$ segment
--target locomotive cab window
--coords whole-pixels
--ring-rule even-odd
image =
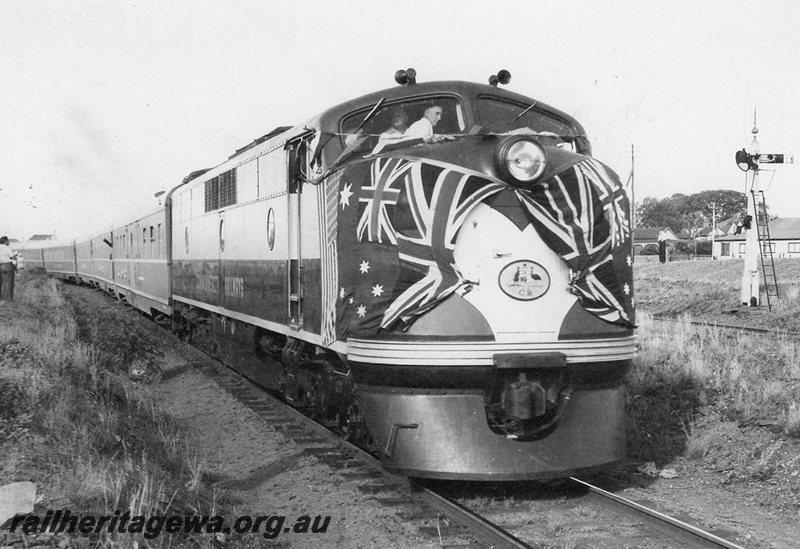
[[[345,116],[341,123],[342,140],[345,147],[359,142],[352,152],[363,154],[368,154],[374,151],[382,137],[393,136],[392,145],[400,147],[404,136],[411,140],[417,132],[413,127],[418,121],[423,126],[427,125],[423,120],[427,118],[432,127],[433,134],[451,135],[466,132],[466,125],[463,106],[459,100],[453,97],[442,96],[422,98],[385,104],[362,125],[374,106],[372,105]],[[436,111],[440,111],[440,116],[436,116]]]
[[[552,135],[543,141],[544,145],[558,146],[583,154],[590,154],[588,139],[583,136],[579,136],[575,128],[569,123],[551,114],[536,109],[534,101],[527,105],[506,100],[491,96],[480,96],[477,103],[481,127],[488,132],[506,133],[511,131],[546,133]]]

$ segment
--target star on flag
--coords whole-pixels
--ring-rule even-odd
[[[340,198],[339,202],[343,209],[347,206],[351,203],[349,202],[350,198],[354,193],[351,192],[352,184],[346,184],[340,193]]]
[[[382,285],[376,284],[372,289],[372,295],[376,297],[380,297],[383,294],[384,290]]]
[[[370,267],[369,262],[365,260],[363,261],[362,261],[359,267],[361,274],[365,274],[369,271]]]
[[[359,305],[359,306],[357,309],[357,313],[358,317],[363,318],[366,314],[366,307],[363,305]]]

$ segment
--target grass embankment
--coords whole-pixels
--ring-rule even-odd
[[[130,372],[157,359],[153,346],[140,339],[128,338],[129,344],[120,346],[120,339],[92,340],[92,325],[79,321],[54,280],[26,273],[25,281],[17,286],[17,302],[0,302],[0,453],[0,484],[29,479],[37,484],[38,509],[69,509],[74,513],[101,515],[129,511],[131,515],[176,514],[214,514],[215,494],[201,481],[202,466],[182,441],[179,426],[161,411],[142,386],[130,380]],[[190,540],[165,536],[145,543],[156,546],[174,545]],[[126,534],[122,545],[144,542],[142,535]],[[105,544],[118,535],[105,534],[93,542]]]
[[[714,414],[727,421],[758,423],[781,428],[787,435],[800,436],[800,351],[797,340],[786,337],[770,338],[763,336],[689,324],[689,316],[676,323],[654,323],[649,314],[640,311],[638,315],[640,344],[640,354],[628,378],[630,415],[629,437],[633,458],[663,462],[682,453],[692,441],[692,427],[698,415]]]
[[[772,310],[768,311],[766,297],[763,290],[764,277],[762,272],[761,278],[763,307],[748,307],[740,305],[740,298],[743,260],[695,261],[682,261],[663,264],[639,262],[634,264],[634,281],[637,307],[652,314],[677,317],[687,313],[697,320],[703,319],[723,323],[800,332],[800,260],[780,258],[774,261],[780,296],[771,298]]]
[[[798,456],[790,439],[800,436],[800,338],[783,335],[774,337],[690,324],[690,319],[800,331],[800,261],[784,260],[775,262],[782,294],[770,313],[766,307],[751,308],[738,306],[742,262],[734,260],[635,265],[640,353],[628,378],[629,423],[628,428],[629,454],[634,460],[653,461],[662,466],[676,458],[703,459],[706,465],[713,463],[715,470],[737,470],[740,478],[761,480],[784,473],[786,482],[800,485],[797,474]],[[679,322],[654,322],[652,314],[676,317]]]

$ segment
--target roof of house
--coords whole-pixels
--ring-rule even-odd
[[[771,240],[800,240],[800,218],[779,218],[769,221],[769,232]],[[729,235],[721,237],[717,240],[724,241],[741,241],[745,240],[745,231],[737,235]],[[756,229],[754,220],[751,225],[751,230]]]
[[[634,229],[634,241],[638,243],[648,242],[658,242],[661,231],[666,231],[667,235],[667,240],[678,240],[678,239],[674,232],[667,227],[660,228],[644,227],[639,227]]]
[[[51,240],[55,238],[55,235],[45,234],[35,234],[32,236],[27,240],[32,241],[38,241]]]

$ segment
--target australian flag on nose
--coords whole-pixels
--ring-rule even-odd
[[[344,169],[338,183],[338,293],[336,303],[336,338],[365,337],[384,329],[402,328],[466,284],[453,258],[457,233],[470,211],[482,201],[491,206],[494,198],[513,194],[513,202],[521,205],[543,241],[569,265],[572,273],[569,287],[589,312],[609,322],[633,326],[633,301],[631,267],[631,244],[627,197],[615,173],[591,158],[571,155],[530,190],[513,190],[503,183],[420,160],[379,157],[354,163]]]
[[[375,158],[346,167],[340,181],[339,220],[337,243],[339,258],[339,294],[337,304],[337,338],[366,336],[383,329],[406,325],[450,295],[464,283],[453,258],[456,235],[465,218],[476,205],[505,186],[477,176],[420,161],[392,158]]]

